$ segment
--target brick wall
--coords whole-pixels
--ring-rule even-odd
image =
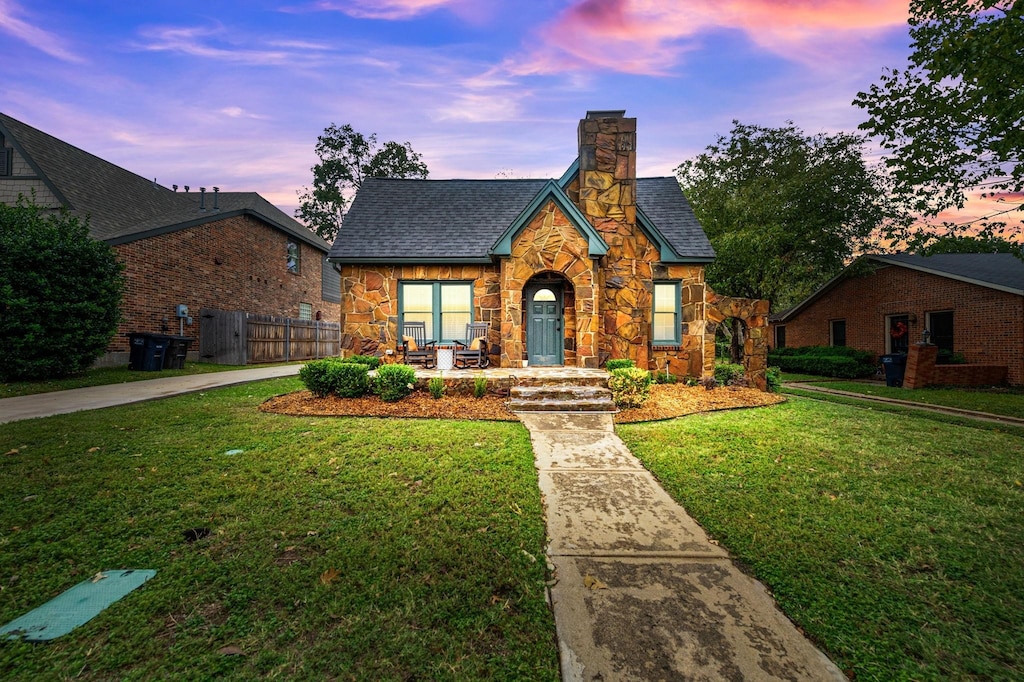
[[[830,320],[845,319],[847,346],[880,354],[888,352],[886,315],[909,315],[909,342],[919,341],[929,312],[954,311],[954,351],[962,354],[970,364],[1006,366],[1009,384],[1024,385],[1024,297],[899,266],[885,266],[867,275],[852,277],[840,282],[784,324],[787,346],[829,345]],[[775,346],[774,323],[770,336],[771,348]]]
[[[340,317],[340,304],[323,301],[321,297],[321,263],[327,254],[301,242],[299,275],[289,272],[286,266],[286,244],[296,239],[251,216],[241,215],[171,233],[139,240],[114,247],[125,266],[126,284],[123,311],[124,319],[107,353],[122,353],[128,350],[127,332],[158,332],[179,333],[179,322],[174,313],[178,304],[186,304],[194,319],[192,327],[185,326],[185,335],[197,339],[199,331],[199,310],[204,307],[298,318],[300,302],[310,303],[314,312],[321,311],[323,320],[338,322]]]

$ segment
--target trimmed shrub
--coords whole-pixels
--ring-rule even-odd
[[[361,364],[367,366],[369,370],[376,370],[382,363],[381,358],[374,356],[358,355],[354,355],[343,359],[343,362]]]
[[[725,386],[740,382],[744,374],[744,368],[741,364],[721,363],[715,366],[714,374],[717,384]]]
[[[316,397],[321,398],[326,397],[334,391],[333,368],[341,363],[335,357],[307,362],[299,371],[299,378],[310,392]]]
[[[392,402],[400,400],[411,393],[415,385],[415,368],[402,364],[394,364],[392,365],[382,365],[377,371],[377,376],[373,383],[373,391],[385,401]]]
[[[445,386],[443,378],[439,376],[430,378],[428,385],[428,390],[434,399],[438,399],[442,398],[445,392]]]
[[[124,286],[123,269],[112,247],[89,236],[88,224],[65,212],[50,213],[22,198],[12,207],[0,202],[0,380],[25,380],[58,378],[85,371],[104,352],[117,329]]]
[[[369,367],[365,364],[349,362],[334,363],[330,371],[330,378],[333,392],[341,398],[353,398],[360,397],[368,393],[370,386],[368,373]]]
[[[784,348],[774,350],[769,353],[769,362],[784,372],[802,373],[840,378],[858,378],[872,376],[876,370],[875,356],[869,352],[846,347],[807,346],[809,347]]]
[[[488,384],[486,377],[482,376],[478,376],[474,378],[473,392],[474,398],[482,398],[487,394]]]
[[[608,386],[611,390],[615,404],[620,407],[637,407],[643,404],[650,396],[650,388],[654,380],[649,371],[630,366],[611,370],[611,376],[608,382]]]
[[[672,384],[677,383],[677,377],[668,371],[658,371],[653,374],[654,382],[658,384]]]
[[[782,382],[781,381],[781,368],[774,366],[770,366],[766,372],[767,391],[776,393],[781,391]]]
[[[635,362],[631,359],[608,359],[605,366],[607,371],[611,372],[617,369],[635,367]]]

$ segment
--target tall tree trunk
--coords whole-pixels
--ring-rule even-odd
[[[730,346],[730,362],[734,364],[742,364],[743,360],[744,332],[744,327],[742,321],[737,318],[730,318],[732,336]]]

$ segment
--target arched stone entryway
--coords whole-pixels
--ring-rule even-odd
[[[706,302],[707,319],[709,323],[705,336],[705,372],[712,375],[714,371],[714,357],[715,327],[731,318],[739,319],[746,328],[746,336],[743,346],[743,364],[747,381],[753,386],[761,390],[767,390],[767,354],[768,348],[767,319],[770,303],[766,300],[737,298],[721,296],[708,289]]]
[[[589,254],[587,241],[553,203],[549,202],[512,242],[511,256],[501,261],[501,291],[502,305],[501,336],[502,340],[501,367],[522,367],[524,361],[528,361],[525,321],[526,303],[524,293],[528,283],[544,281],[563,281],[563,293],[572,292],[571,302],[563,296],[563,339],[569,338],[570,342],[564,344],[563,363],[570,366],[598,367],[596,332],[598,328],[594,263]],[[571,317],[574,325],[571,335],[567,325]]]

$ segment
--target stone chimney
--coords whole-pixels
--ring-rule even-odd
[[[580,193],[580,208],[598,231],[614,230],[612,226],[602,227],[610,221],[632,225],[636,224],[636,118],[626,118],[624,110],[610,111],[588,111],[585,119],[581,120],[579,125]]]

